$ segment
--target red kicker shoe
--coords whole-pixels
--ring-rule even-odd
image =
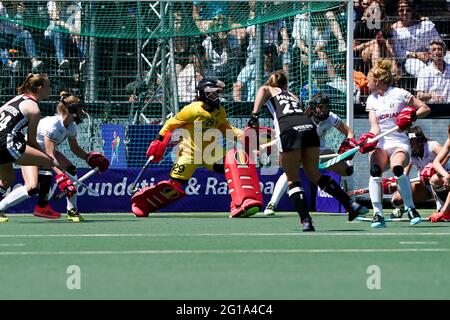
[[[434,212],[429,218],[431,223],[438,222],[450,222],[450,214],[447,214],[443,212]]]
[[[35,205],[33,215],[39,217],[50,219],[59,219],[61,216],[61,214],[53,209],[48,203],[45,207],[40,207],[37,205]]]

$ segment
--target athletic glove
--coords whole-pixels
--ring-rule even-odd
[[[390,194],[394,193],[397,189],[396,184],[396,179],[393,177],[389,178],[383,178],[382,181],[382,185],[383,193],[386,194]]]
[[[56,176],[56,181],[61,192],[65,193],[67,197],[72,197],[76,192],[76,187],[66,174],[62,173]]]
[[[428,163],[420,172],[420,180],[422,184],[428,185],[430,184],[430,180],[431,178],[436,172],[433,166],[433,163]]]
[[[341,144],[339,148],[338,153],[341,154],[345,152],[358,146],[358,142],[353,138],[345,138]],[[353,155],[350,157],[346,159],[349,160],[353,159],[354,155]]]
[[[376,135],[371,132],[367,132],[369,133],[362,134],[359,139],[358,144],[359,145],[361,145],[360,150],[361,153],[367,153],[372,151],[375,150],[378,143],[378,141],[373,142],[371,143],[367,143],[367,140],[376,137],[374,136]]]
[[[398,114],[398,115],[396,119],[396,123],[399,128],[400,131],[403,131],[409,128],[416,119],[417,119],[416,110],[414,107],[409,106],[405,108]]]
[[[252,113],[251,116],[250,120],[248,122],[247,126],[251,128],[257,128],[259,126],[259,122],[258,113]]]
[[[151,162],[155,163],[159,163],[162,159],[163,157],[168,144],[170,143],[172,133],[168,132],[164,137],[159,134],[154,138],[156,139],[152,141],[149,146],[146,153],[146,157],[149,158],[153,155],[153,158]]]
[[[92,168],[96,168],[97,167],[99,168],[100,172],[102,172],[108,169],[109,165],[109,160],[100,153],[96,152],[90,152],[87,157],[86,160],[87,164]]]

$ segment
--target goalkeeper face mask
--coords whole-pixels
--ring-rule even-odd
[[[324,121],[327,119],[328,119],[330,113],[329,106],[328,104],[323,104],[315,107],[315,110],[314,115],[316,119],[320,121]]]

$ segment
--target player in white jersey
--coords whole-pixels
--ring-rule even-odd
[[[412,167],[416,167],[418,172],[419,181],[411,182],[412,193],[414,203],[420,203],[432,199],[436,200],[436,208],[439,212],[443,205],[443,201],[434,194],[429,181],[434,172],[432,164],[437,155],[443,147],[436,141],[428,139],[424,134],[422,130],[419,126],[415,126],[408,129],[408,135],[412,151],[411,162],[405,169],[405,174],[408,175]],[[404,214],[403,201],[399,193],[395,192],[391,198],[392,203],[396,208],[391,215],[391,218],[399,218]],[[449,169],[446,164],[443,163],[444,168]]]
[[[26,165],[45,166],[52,168],[54,163],[53,159],[43,152],[36,141],[36,130],[40,117],[40,111],[38,102],[49,97],[50,89],[50,84],[47,75],[29,74],[23,83],[17,90],[19,95],[10,100],[0,107],[0,196],[5,194],[7,189],[11,186],[15,178],[13,167],[13,163],[20,165]],[[38,189],[37,175],[24,175],[25,185],[14,189],[0,201],[0,223],[9,221],[4,212],[10,207],[36,194]],[[26,142],[22,129],[28,127],[27,133],[28,137]]]
[[[448,159],[450,154],[450,123],[448,126],[448,137],[444,145],[441,150],[438,154],[433,162],[433,166],[436,171],[436,175],[435,173],[430,180],[430,183],[437,197],[438,197],[445,202],[443,206],[439,212],[433,213],[430,217],[431,222],[450,222],[450,170],[442,165],[445,161],[445,159]]]
[[[371,228],[377,228],[386,227],[382,205],[382,173],[390,168],[397,182],[398,190],[403,200],[411,226],[420,223],[421,218],[414,205],[411,188],[408,176],[404,174],[404,168],[410,163],[411,149],[406,131],[417,118],[422,118],[430,113],[430,109],[426,104],[412,96],[408,91],[392,86],[393,78],[390,70],[392,65],[391,60],[381,60],[368,72],[368,86],[371,93],[367,100],[366,109],[369,113],[370,131],[360,136],[360,143],[398,125],[399,129],[376,142],[364,144],[359,150],[363,153],[370,152],[370,169],[369,192],[374,212]]]
[[[320,140],[320,155],[333,154],[333,150],[326,146],[325,137],[328,130],[334,127],[341,133],[347,137],[343,142],[338,152],[341,153],[356,146],[357,143],[354,139],[354,131],[346,125],[339,116],[330,111],[330,98],[324,93],[317,93],[310,99],[308,108],[305,112],[310,118],[316,126],[317,133]],[[276,182],[271,199],[265,209],[263,214],[267,216],[274,215],[277,206],[283,195],[285,194],[288,187],[287,178],[285,173],[283,173]],[[342,176],[349,176],[353,174],[353,167],[352,160],[342,161],[328,168],[328,170],[335,172]]]
[[[85,114],[81,100],[77,97],[62,91],[60,100],[57,104],[57,115],[46,117],[39,122],[37,133],[37,141],[43,150],[44,150],[69,174],[76,179],[77,175],[77,169],[67,157],[57,150],[58,146],[65,141],[68,140],[71,151],[78,157],[86,160],[91,167],[99,167],[101,171],[105,171],[109,165],[109,161],[102,154],[95,152],[86,153],[79,145],[77,139],[77,125],[81,123]],[[52,181],[52,173],[50,168],[41,168],[39,171],[40,188],[38,196],[38,201],[34,209],[34,215],[47,218],[54,219],[59,218],[60,214],[52,209],[48,203],[48,196]],[[67,219],[76,222],[84,221],[77,209],[77,196],[76,192],[66,192],[67,198]],[[30,169],[24,167],[22,171]]]

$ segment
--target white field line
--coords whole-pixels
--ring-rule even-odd
[[[401,241],[398,243],[406,245],[417,244],[436,244],[439,242],[431,241]]]
[[[25,246],[25,244],[21,243],[2,243],[1,242],[0,247],[18,247]]]
[[[294,232],[292,233],[197,233],[186,233],[182,234],[178,233],[151,234],[143,233],[104,233],[82,234],[4,234],[0,234],[0,238],[40,238],[53,237],[57,238],[74,237],[155,237],[273,237],[286,236],[288,237],[293,236],[295,237],[340,236],[338,237],[347,236],[365,237],[370,236],[378,237],[389,236],[438,236],[450,236],[450,232],[438,232],[434,233],[430,232],[416,232],[412,233],[404,232],[366,232],[368,233],[360,232],[324,232],[308,233]]]
[[[142,255],[165,254],[281,254],[304,253],[399,253],[422,252],[450,252],[450,248],[397,248],[375,249],[361,249],[351,248],[349,249],[261,249],[247,250],[243,249],[231,250],[227,249],[199,250],[136,250],[114,251],[23,251],[0,252],[0,256],[18,256],[61,255]]]

